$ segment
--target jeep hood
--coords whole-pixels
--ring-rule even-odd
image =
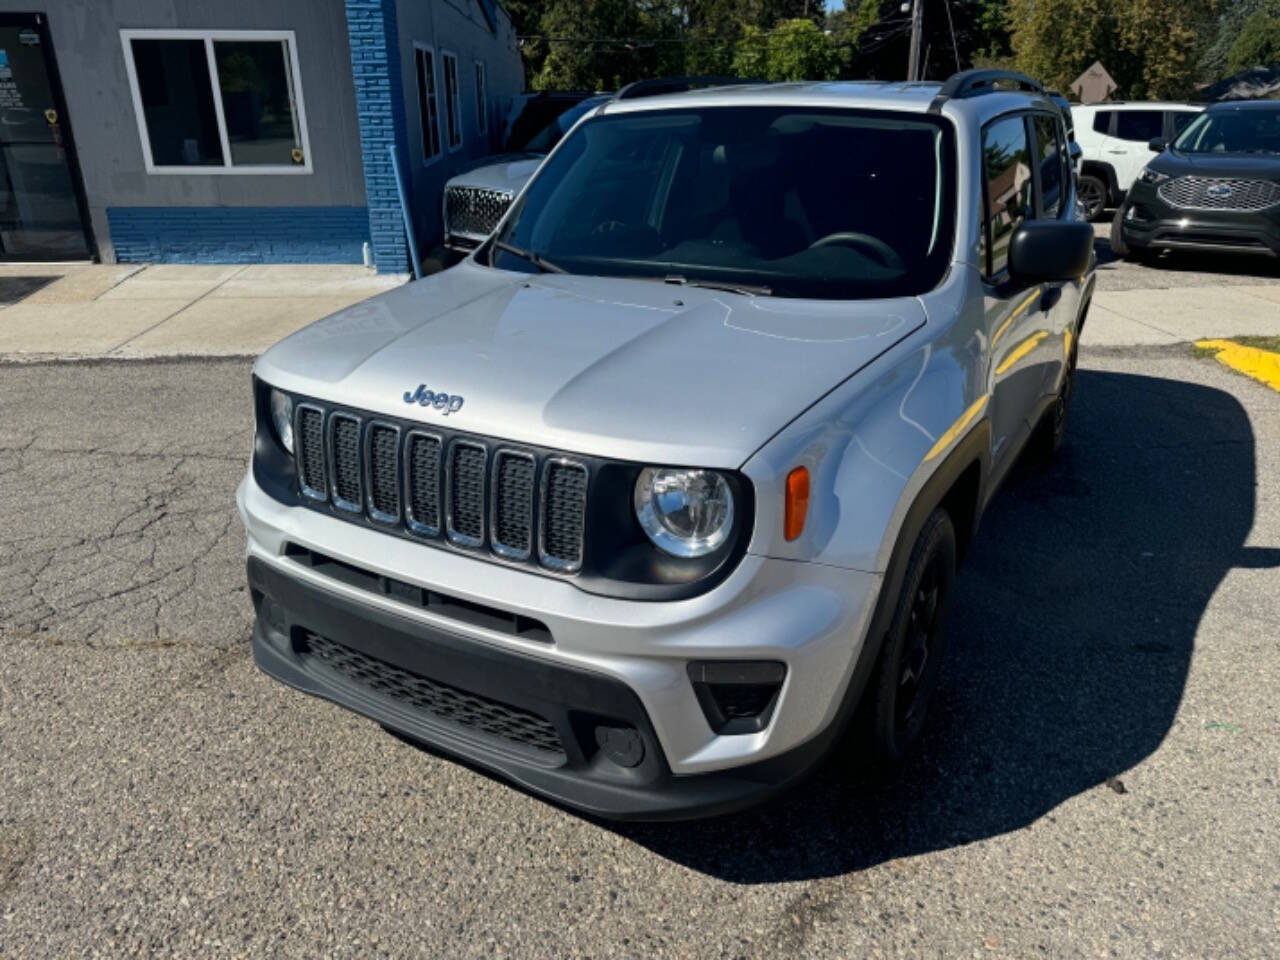
[[[917,298],[856,302],[806,301],[753,297],[657,282],[548,274],[535,276],[488,269],[467,261],[453,269],[375,297],[315,323],[279,343],[260,358],[254,371],[265,381],[286,390],[376,413],[523,443],[627,460],[735,468],[808,406],[926,321]],[[453,415],[403,400],[420,385],[464,399]]]

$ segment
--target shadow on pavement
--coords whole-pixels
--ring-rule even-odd
[[[682,824],[629,824],[612,828],[670,860],[735,883],[764,883],[837,875],[903,857],[960,845],[1022,828],[1074,795],[1099,787],[1156,751],[1174,720],[1187,676],[1199,620],[1223,576],[1234,567],[1280,567],[1280,550],[1243,546],[1254,519],[1255,442],[1246,412],[1231,394],[1191,383],[1108,372],[1081,371],[1067,444],[1056,464],[1045,470],[1023,469],[993,501],[963,572],[951,616],[949,656],[921,750],[890,783],[862,779],[847,747],[806,783],[768,806],[723,819]]]

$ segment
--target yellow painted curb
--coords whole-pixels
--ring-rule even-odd
[[[1243,345],[1227,340],[1197,340],[1196,347],[1216,351],[1216,359],[1225,365],[1265,384],[1280,393],[1280,353]]]

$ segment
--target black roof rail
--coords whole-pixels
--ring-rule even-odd
[[[954,74],[944,82],[929,108],[929,112],[936,113],[940,111],[943,103],[950,99],[961,99],[996,92],[1001,89],[997,84],[1026,92],[1045,94],[1044,86],[1027,75],[1014,71],[999,69],[971,69]]]
[[[765,83],[761,79],[713,75],[689,75],[681,76],[658,77],[636,81],[621,88],[615,96],[615,100],[633,99],[661,94],[690,91],[697,88]]]

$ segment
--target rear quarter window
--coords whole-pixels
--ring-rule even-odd
[[[1099,111],[1094,114],[1092,129],[1096,132],[1102,134],[1108,134],[1110,130],[1111,122],[1114,111]]]

